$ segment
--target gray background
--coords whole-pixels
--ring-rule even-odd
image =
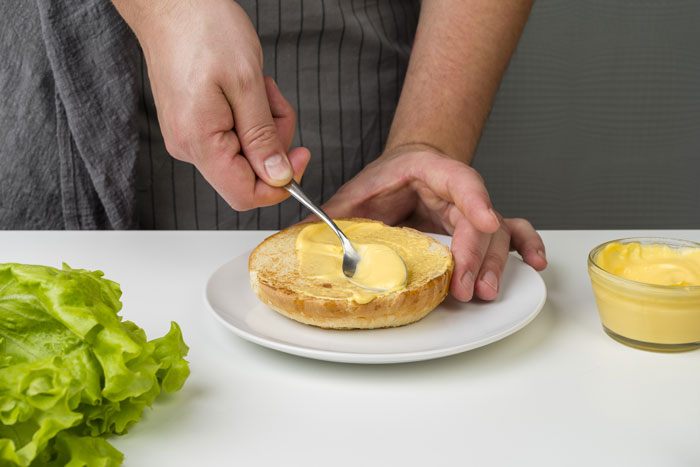
[[[539,229],[618,228],[700,228],[700,33],[700,2],[688,0],[659,1],[649,0],[605,0],[575,1],[537,0],[526,29],[498,91],[473,164],[483,174],[496,208],[507,217],[526,217]]]

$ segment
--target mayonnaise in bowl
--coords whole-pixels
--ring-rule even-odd
[[[700,347],[700,244],[688,241],[662,238],[641,237],[616,240],[599,245],[590,252],[588,259],[588,269],[602,324],[607,334],[625,344],[646,350],[665,351],[682,351]]]

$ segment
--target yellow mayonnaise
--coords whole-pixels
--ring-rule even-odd
[[[632,243],[611,243],[598,253],[596,263],[604,270],[623,278],[640,282],[659,285],[688,286],[700,285],[700,248],[672,248],[664,244],[643,244],[635,242]]]
[[[427,239],[416,238],[409,241],[395,230],[378,223],[366,223],[347,221],[335,221],[353,243],[361,258],[351,283],[342,272],[343,251],[339,240],[333,231],[323,223],[310,224],[298,234],[296,242],[296,252],[302,277],[312,278],[318,284],[317,293],[329,297],[340,297],[347,296],[359,303],[368,303],[381,294],[393,292],[403,289],[408,281],[407,275],[411,265],[419,268],[415,252],[421,253],[421,241],[428,243]]]
[[[358,243],[353,244],[361,259],[351,280],[354,283],[364,288],[374,289],[376,291],[395,291],[405,287],[407,276],[406,268],[401,257],[397,254],[395,250],[388,246],[375,243],[370,244]]]
[[[602,247],[597,253],[591,255],[591,262],[601,269],[589,265],[589,272],[602,323],[612,336],[629,340],[623,342],[639,347],[657,350],[682,350],[684,346],[693,347],[700,342],[700,286],[700,263],[700,247],[672,247],[663,243],[611,242]]]

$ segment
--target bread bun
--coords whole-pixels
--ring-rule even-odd
[[[296,252],[296,237],[308,224],[297,224],[267,238],[251,253],[249,260],[249,271],[252,289],[261,301],[283,315],[300,322],[324,328],[343,329],[368,329],[401,326],[420,320],[442,302],[448,293],[453,267],[453,261],[450,249],[426,234],[410,228],[390,227],[378,221],[356,218],[347,220],[358,223],[378,223],[383,227],[373,233],[373,242],[388,244],[401,255],[407,267],[408,274],[406,287],[399,291],[381,293],[367,303],[358,303],[353,298],[353,288],[358,287],[348,281],[342,281],[337,284],[324,283],[312,277],[303,277],[299,272],[299,263]]]

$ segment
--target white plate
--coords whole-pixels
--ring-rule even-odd
[[[299,356],[330,361],[354,363],[395,363],[432,359],[463,352],[500,340],[521,329],[534,319],[544,305],[546,297],[545,283],[537,272],[514,256],[509,257],[502,279],[499,298],[495,301],[461,303],[449,297],[433,311],[419,322],[403,327],[373,330],[327,330],[299,323],[279,314],[259,301],[250,288],[248,272],[248,252],[228,262],[215,271],[208,281],[205,290],[206,301],[220,322],[239,336],[260,345]],[[434,235],[442,243],[449,245],[450,236]]]

